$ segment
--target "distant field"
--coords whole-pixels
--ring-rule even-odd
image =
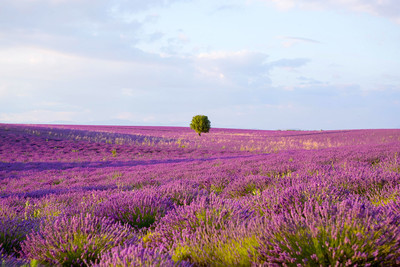
[[[400,266],[400,129],[325,131],[275,131],[218,129],[214,128],[200,137],[191,128],[173,127],[39,125],[14,125],[0,124],[0,260],[4,265],[123,266],[249,266],[253,265],[324,266],[366,265],[383,266]]]

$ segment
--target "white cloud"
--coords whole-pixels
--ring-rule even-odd
[[[267,1],[271,1],[276,5],[278,9],[285,10],[290,9],[295,7],[296,5],[295,1],[291,0],[264,0]]]
[[[269,2],[275,4],[277,8],[285,10],[291,9],[293,8],[310,9],[316,10],[321,9],[342,9],[351,11],[368,13],[374,15],[388,18],[400,24],[400,6],[398,0],[327,0],[323,1],[317,0],[258,0],[264,2]]]
[[[136,0],[130,1],[82,0],[66,1],[44,0],[2,0],[0,11],[0,37],[4,37],[0,44],[0,48],[13,47],[20,45],[27,46],[34,46],[66,53],[91,57],[116,60],[140,60],[149,55],[134,47],[141,41],[151,42],[162,37],[162,32],[146,32],[143,27],[146,23],[152,23],[148,15],[136,15],[141,12],[146,13],[148,9],[155,7],[165,7],[175,2],[186,0],[150,0],[144,1]],[[33,63],[41,58],[33,58]]]
[[[125,96],[132,98],[143,98],[147,96],[150,96],[151,94],[152,93],[148,92],[145,90],[137,88],[122,88],[121,91],[121,95],[127,97]]]
[[[280,67],[285,68],[289,70],[293,70],[295,69],[303,66],[309,62],[310,62],[310,59],[305,58],[301,58],[289,59],[283,58],[285,59],[280,59],[276,61],[271,62],[270,64],[271,68],[274,67]]]
[[[267,55],[263,53],[248,51],[237,51],[233,52],[223,51],[217,51],[209,53],[202,53],[197,56],[196,65],[198,72],[204,75],[217,80],[226,82],[236,86],[246,86],[250,84],[266,85],[270,83],[268,75],[269,68],[266,59],[267,59]]]
[[[283,36],[278,38],[283,40],[282,43],[283,47],[284,47],[288,48],[298,44],[306,43],[311,44],[319,44],[320,42],[316,40],[310,39],[308,38],[298,37]]]
[[[257,53],[253,52],[244,50],[240,51],[233,51],[235,52],[229,51],[215,51],[207,53],[201,53],[196,57],[203,59],[214,59],[214,60],[218,59],[222,59],[233,58],[237,60],[245,60],[250,57],[255,55]]]
[[[63,122],[73,122],[77,120],[79,113],[75,112],[65,111],[39,110],[29,110],[31,111],[12,113],[0,113],[0,121],[6,123],[42,123]]]
[[[48,49],[26,46],[16,46],[16,47],[5,49],[0,49],[0,69],[3,79],[9,78],[11,81],[19,83],[19,78],[24,77],[24,81],[51,81],[58,80],[61,78],[69,78],[73,75],[80,74],[82,63],[88,63],[90,60],[80,57]]]

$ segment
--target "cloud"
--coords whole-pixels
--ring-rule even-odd
[[[313,44],[320,44],[320,42],[319,41],[307,38],[297,37],[283,36],[285,37],[279,37],[279,38],[284,40],[282,43],[283,46],[288,48],[298,44],[304,43]]]
[[[292,86],[291,90],[286,90],[282,87],[270,87],[264,95],[265,99],[271,99],[269,103],[266,100],[261,103],[250,103],[246,109],[245,115],[237,118],[245,120],[248,125],[264,125],[270,129],[287,129],[291,128],[306,129],[339,129],[386,128],[394,126],[395,119],[392,114],[398,114],[400,106],[394,101],[388,101],[388,99],[400,99],[400,91],[394,89],[382,92],[376,91],[365,92],[358,84],[320,84],[317,82],[310,82],[312,83]],[[265,114],[263,117],[258,114]]]
[[[30,110],[26,112],[4,113],[0,113],[0,121],[6,123],[43,123],[64,122],[75,122],[78,118],[78,113],[69,111],[63,111],[45,110],[39,109],[41,110]]]
[[[301,86],[306,85],[322,85],[327,83],[325,82],[323,82],[312,78],[301,76],[297,78],[299,82],[299,83]]]
[[[148,39],[147,37],[147,41],[151,43],[161,39],[164,35],[163,33],[158,31],[159,32],[150,33],[152,34],[147,35]]]
[[[233,52],[221,51],[217,51],[209,53],[202,53],[197,56],[196,63],[196,68],[201,75],[213,80],[233,85],[246,86],[252,83],[265,84],[269,84],[270,82],[268,76],[269,69],[266,61],[267,55],[263,53],[247,51],[237,51]]]
[[[165,56],[176,56],[180,55],[181,56],[185,56],[184,50],[184,46],[188,43],[190,43],[190,39],[187,34],[186,34],[181,30],[180,29],[176,35],[176,36],[167,39],[167,44],[163,46],[162,46],[160,50],[164,53]]]
[[[270,77],[270,72],[272,69],[281,67],[289,69],[294,69],[302,66],[308,63],[310,60],[301,58],[295,59],[282,59],[271,62],[268,61],[268,55],[264,53],[243,50],[234,52],[220,51],[208,53],[202,53],[197,56],[196,65],[199,72],[205,76],[216,81],[237,86],[242,86],[247,87],[251,85],[253,87],[264,87],[269,86],[271,82]]]
[[[212,13],[213,14],[220,13],[218,12],[235,11],[243,11],[243,10],[242,6],[233,4],[222,4],[224,5],[220,5],[217,7],[215,9]]]
[[[271,67],[281,67],[285,68],[290,69],[298,68],[305,65],[309,62],[310,62],[310,59],[304,58],[297,58],[295,59],[282,59],[275,61],[272,62],[268,65]]]
[[[259,1],[272,3],[276,5],[277,8],[285,10],[294,8],[309,9],[317,10],[324,9],[331,9],[348,10],[357,12],[368,13],[374,15],[388,18],[400,24],[400,6],[397,0],[327,0],[323,1],[317,0],[259,0]]]
[[[1,122],[26,122],[45,123],[55,121],[59,117],[59,121],[71,121],[86,123],[91,121],[130,120],[139,124],[143,122],[157,124],[162,122],[179,123],[183,122],[185,117],[221,106],[257,104],[263,102],[273,104],[280,99],[267,90],[271,87],[270,72],[275,68],[297,68],[308,62],[304,59],[284,59],[270,62],[267,54],[249,51],[220,51],[205,53],[190,57],[173,57],[165,58],[157,57],[140,61],[125,61],[87,57],[78,55],[72,55],[58,51],[27,46],[4,50],[0,50],[0,72],[2,73],[0,91]]]
[[[100,0],[96,1],[86,0],[73,0],[69,1],[59,0],[4,0],[1,5],[0,12],[0,47],[13,47],[21,45],[28,46],[34,46],[82,56],[110,59],[127,60],[139,60],[152,56],[134,47],[140,42],[154,42],[164,35],[160,32],[146,33],[142,27],[147,23],[152,23],[157,16],[153,14],[142,16],[136,15],[154,7],[164,7],[176,2],[186,0],[167,0],[129,1],[125,0],[117,1]]]

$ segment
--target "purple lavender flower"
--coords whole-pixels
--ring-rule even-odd
[[[296,209],[275,215],[265,222],[261,239],[259,262],[268,262],[276,264],[302,264],[306,259],[309,264],[334,266],[338,263],[347,263],[354,265],[383,264],[389,266],[398,264],[400,245],[398,241],[400,230],[400,217],[392,213],[387,213],[384,209],[376,208],[365,202],[358,200],[351,199],[335,204],[325,202],[318,206],[312,201],[306,202],[304,208]]]
[[[37,229],[39,225],[40,221],[39,220],[31,219],[26,220],[15,218],[17,219],[6,219],[0,218],[0,244],[2,245],[2,249],[5,253],[12,254],[20,251],[21,247],[21,243],[26,239],[26,235],[30,232]]]
[[[169,211],[173,208],[173,202],[168,198],[157,196],[157,192],[154,190],[143,190],[145,189],[135,192],[121,192],[112,196],[110,199],[100,204],[95,213],[99,216],[103,216],[111,218],[122,223],[128,224],[137,229],[150,227],[155,222],[165,215]]]
[[[26,260],[15,257],[15,255],[13,254],[9,254],[5,253],[3,249],[2,244],[0,244],[0,266],[8,266],[12,267],[26,266],[28,265],[28,262]]]
[[[157,189],[159,193],[165,197],[169,197],[176,205],[180,206],[184,205],[188,205],[197,198],[201,196],[209,195],[207,191],[199,188],[199,184],[197,182],[190,180],[175,180],[170,182],[167,182],[161,186]]]
[[[268,177],[257,175],[250,175],[243,177],[238,177],[226,187],[222,195],[227,197],[234,198],[240,197],[248,195],[255,195],[259,194],[268,187],[272,179]]]
[[[229,222],[239,224],[247,220],[251,217],[252,213],[246,206],[237,201],[223,199],[213,195],[206,197],[200,197],[187,206],[178,207],[170,212],[158,222],[154,230],[148,232],[146,236],[143,237],[146,246],[155,247],[163,246],[167,250],[171,248],[174,244],[191,237],[199,229],[204,229],[204,227],[208,227],[218,229],[224,229]]]
[[[250,220],[241,222],[233,221],[226,222],[223,228],[216,228],[215,225],[205,224],[197,228],[192,234],[188,234],[183,236],[173,244],[170,253],[174,261],[188,261],[198,266],[250,266],[255,263],[258,255],[257,250],[259,246],[259,242],[256,231],[253,231],[255,223]]]
[[[77,265],[82,265],[97,260],[102,253],[125,242],[132,242],[136,238],[132,231],[128,226],[119,224],[110,219],[97,217],[89,214],[82,214],[71,217],[65,216],[57,218],[53,221],[44,221],[40,226],[39,232],[31,232],[21,246],[23,254],[28,259],[33,259],[46,264],[53,264],[66,266]]]
[[[161,252],[161,251],[148,248],[144,248],[143,246],[139,245],[131,245],[129,246],[119,246],[112,249],[104,253],[101,257],[100,261],[94,265],[95,267],[118,266],[124,267],[133,266],[143,267],[152,266],[166,267],[171,266],[181,267],[192,266],[189,262],[174,262],[169,255]]]

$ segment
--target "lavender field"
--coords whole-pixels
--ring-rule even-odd
[[[0,253],[2,266],[262,266],[400,266],[400,130],[287,131],[272,131],[213,129],[200,137],[189,128],[173,127],[71,126],[53,125],[14,125],[0,124]]]

